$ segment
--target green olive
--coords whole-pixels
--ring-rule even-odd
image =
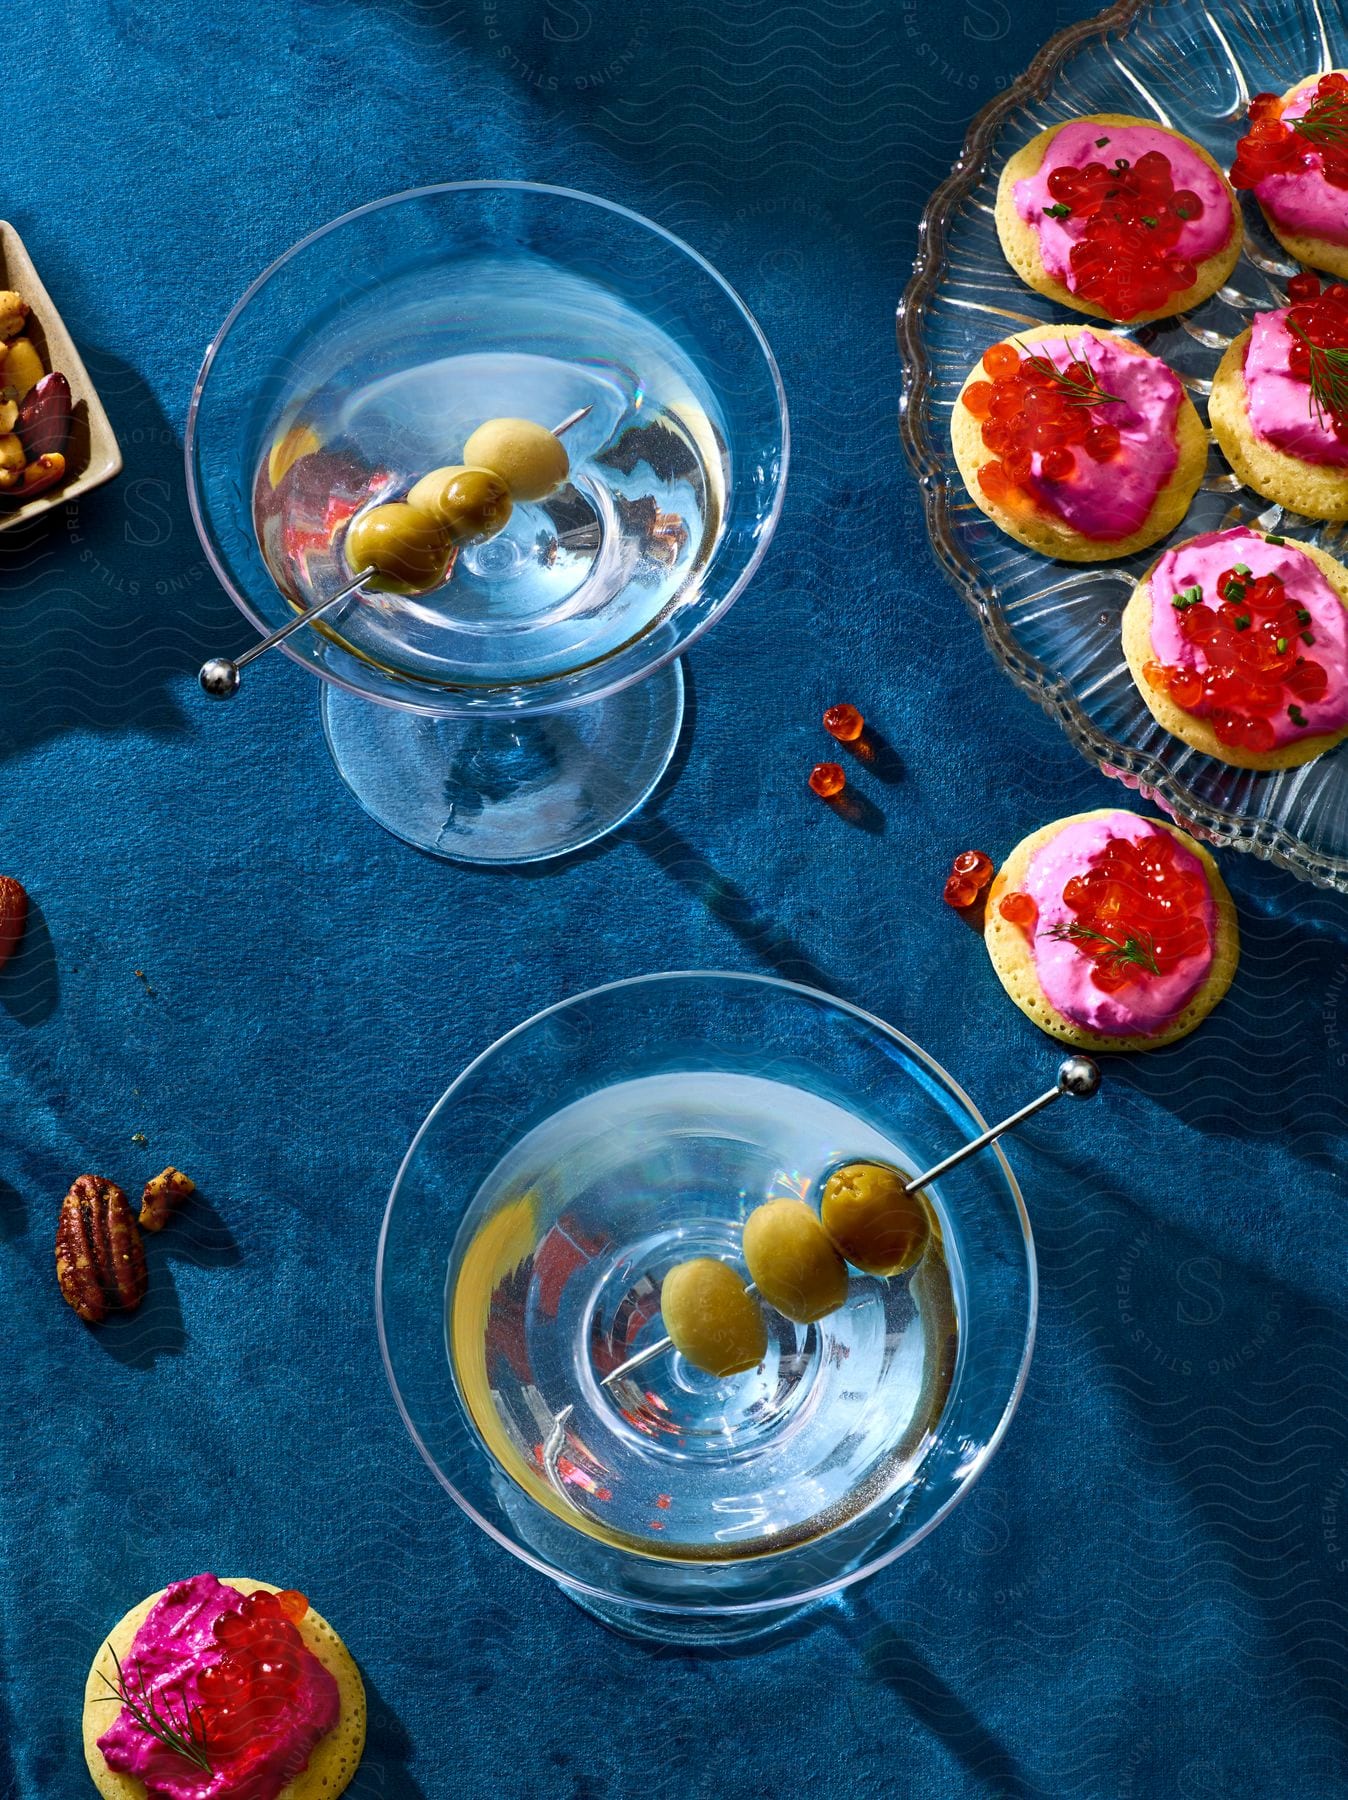
[[[422,477],[412,488],[407,497],[408,503],[430,514],[456,544],[496,535],[508,522],[512,509],[510,491],[503,477],[487,468],[454,465],[437,469]]]
[[[498,418],[480,425],[469,438],[464,450],[465,463],[493,470],[505,480],[515,501],[538,501],[553,492],[567,477],[570,462],[562,442],[548,428],[521,418]]]
[[[835,1171],[825,1184],[821,1204],[822,1226],[839,1251],[854,1266],[873,1275],[893,1276],[914,1265],[925,1250],[929,1233],[929,1216],[920,1195],[906,1193],[904,1183],[908,1177],[890,1165],[873,1162],[854,1162]]]
[[[419,508],[400,501],[377,506],[357,516],[349,527],[345,543],[346,558],[354,574],[372,566],[387,585],[404,592],[421,593],[440,584],[444,580],[451,549],[450,539],[435,519]]]
[[[702,1256],[671,1267],[661,1286],[661,1306],[665,1328],[679,1353],[694,1366],[720,1378],[755,1367],[766,1355],[767,1335],[761,1310],[737,1272],[728,1264]]]
[[[766,1301],[792,1321],[803,1324],[813,1322],[838,1309],[847,1297],[848,1278],[846,1266],[813,1210],[802,1200],[783,1198],[760,1205],[749,1215],[743,1230],[743,1253],[751,1278]]]

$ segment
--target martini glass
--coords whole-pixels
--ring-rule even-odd
[[[785,399],[772,353],[741,299],[694,249],[628,209],[559,187],[479,181],[416,189],[355,210],[305,238],[261,274],[230,313],[208,350],[192,396],[185,442],[192,516],[213,570],[251,624],[269,633],[353,580],[343,544],[353,516],[404,493],[427,470],[461,461],[466,438],[487,418],[524,416],[550,428],[586,409],[565,435],[571,473],[544,501],[517,504],[504,531],[459,549],[445,583],[418,597],[361,589],[278,647],[320,677],[323,726],[337,769],[363,807],[400,838],[442,857],[478,863],[522,863],[574,850],[615,828],[647,799],[672,757],[684,711],[679,656],[740,594],[766,550],[782,505],[789,437]]]
[[[882,1568],[929,1533],[975,1481],[1007,1429],[1028,1366],[1037,1300],[1030,1226],[1011,1170],[997,1147],[979,1150],[924,1189],[938,1226],[915,1273],[887,1280],[852,1272],[844,1306],[815,1325],[797,1325],[767,1308],[768,1350],[759,1367],[724,1379],[693,1368],[664,1338],[659,1289],[671,1266],[695,1255],[741,1263],[742,1224],[763,1200],[817,1195],[829,1170],[860,1158],[926,1170],[984,1131],[983,1121],[955,1082],[915,1044],[868,1014],[809,988],[758,976],[685,972],[601,987],[531,1018],[478,1057],[435,1106],[406,1155],[386,1210],[377,1263],[377,1319],[387,1373],[405,1423],[441,1485],[490,1537],[608,1624],[629,1633],[697,1645],[724,1643],[778,1628],[796,1611]]]

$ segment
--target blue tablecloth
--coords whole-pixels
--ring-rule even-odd
[[[970,0],[776,7],[771,1],[286,0],[250,8],[71,2],[25,18],[14,55],[8,208],[89,360],[127,454],[125,476],[37,529],[0,537],[0,865],[31,889],[35,919],[1,983],[4,1492],[0,1493],[0,1794],[55,1800],[88,1792],[78,1736],[83,1679],[102,1632],[142,1594],[203,1567],[299,1585],[343,1630],[370,1684],[370,1743],[358,1797],[915,1795],[1342,1796],[1348,1572],[1344,1141],[1348,1117],[1348,906],[1241,855],[1224,857],[1246,938],[1237,986],[1212,1023],[1184,1047],[1115,1067],[1094,1109],[1046,1114],[1012,1150],[1038,1238],[1043,1299],[1036,1363],[1006,1446],[967,1505],[896,1568],[789,1642],[736,1659],[655,1653],[608,1635],[463,1521],[417,1457],[386,1392],[372,1325],[372,1264],[381,1209],[405,1143],[450,1078],[503,1028],[595,980],[679,965],[777,970],[867,1004],[952,1065],[989,1115],[1022,1100],[1057,1059],[999,991],[980,947],[938,901],[950,854],[973,843],[998,853],[1046,819],[1127,796],[1084,766],[1051,723],[1001,677],[932,560],[896,434],[892,308],[911,261],[917,214],[975,111],[1077,7]],[[309,676],[273,656],[228,711],[198,696],[196,663],[248,635],[207,571],[185,508],[180,441],[191,380],[209,335],[246,282],[303,232],[356,203],[418,182],[497,174],[553,179],[621,199],[691,240],[745,293],[779,354],[794,414],[797,447],[782,530],[750,591],[690,658],[697,710],[681,771],[655,810],[591,856],[526,874],[471,873],[405,850],[352,805],[324,753]],[[60,1303],[51,1271],[55,1211],[73,1175],[90,1168],[138,1185],[170,1159],[197,1177],[204,1199],[150,1247],[152,1297],[135,1317],[91,1333]],[[894,748],[889,780],[862,779],[867,828],[850,827],[804,791],[824,704],[858,702]]]

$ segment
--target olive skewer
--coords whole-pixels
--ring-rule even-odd
[[[437,470],[417,483],[412,492],[424,491],[432,508],[452,495],[455,482],[489,471],[470,466],[472,455],[491,456],[505,465],[500,472],[500,493],[473,494],[472,501],[486,527],[483,536],[501,528],[510,514],[511,492],[523,500],[540,498],[566,476],[568,458],[558,445],[559,457],[549,457],[536,438],[558,439],[593,410],[589,404],[570,414],[547,434],[534,426],[535,439],[527,442],[523,457],[511,453],[518,445],[507,442],[499,427],[532,422],[497,419],[477,428],[465,448],[470,467]],[[350,584],[301,611],[235,659],[213,658],[201,665],[198,678],[203,691],[215,699],[229,699],[240,689],[242,669],[301,627],[312,623],[358,591],[379,570],[374,562],[367,562]]]

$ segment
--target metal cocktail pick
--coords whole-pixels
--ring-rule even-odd
[[[213,698],[227,699],[236,694],[240,686],[242,670],[268,650],[302,627],[311,623],[355,593],[376,570],[371,566],[361,571],[353,581],[337,592],[315,603],[260,640],[235,660],[214,657],[202,665],[199,671],[199,681],[203,690]],[[592,403],[579,409],[552,428],[553,436],[561,437],[592,410]]]
[[[1100,1086],[1101,1071],[1090,1057],[1075,1055],[1061,1062],[1054,1086],[905,1184],[905,1192],[913,1193],[925,1187],[994,1141],[1066,1095],[1081,1099],[1094,1095]],[[671,1347],[672,1340],[667,1335],[647,1347],[611,1371],[602,1379],[601,1386],[606,1388],[653,1360]],[[748,1284],[748,1292],[756,1292],[752,1284]]]

